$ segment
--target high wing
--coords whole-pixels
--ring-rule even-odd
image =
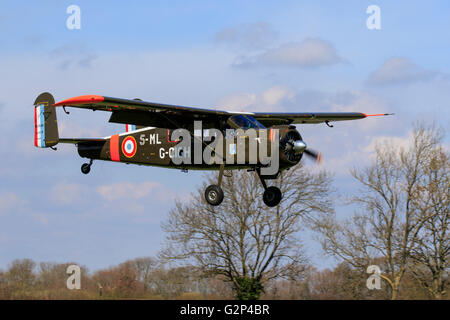
[[[326,122],[363,119],[369,116],[381,116],[389,114],[382,114],[368,115],[364,113],[354,112],[312,112],[290,113],[267,113],[235,112],[212,109],[208,109],[148,102],[137,99],[125,99],[109,97],[97,95],[85,95],[68,99],[55,103],[54,106],[85,108],[86,109],[108,111],[112,112],[109,122],[140,125],[143,126],[155,126],[171,128],[175,128],[180,127],[188,121],[197,120],[202,120],[213,124],[236,114],[251,115],[265,126],[270,126],[280,124],[312,124]]]
[[[299,113],[254,113],[253,117],[266,126],[269,126],[283,124],[309,124],[326,123],[334,121],[356,120],[365,118],[371,116],[382,116],[393,115],[388,113],[382,114],[368,114],[357,112],[303,112]]]
[[[171,113],[188,113],[202,115],[217,115],[219,114],[224,115],[228,113],[227,111],[223,111],[190,107],[157,103],[147,102],[137,99],[125,99],[94,95],[86,95],[67,99],[54,104],[54,106],[68,106],[95,110],[112,111],[112,112],[119,111],[142,111],[149,112],[147,111]]]

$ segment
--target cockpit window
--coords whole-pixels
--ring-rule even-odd
[[[251,128],[258,129],[264,129],[265,127],[261,123],[251,116],[247,115],[237,115],[230,117],[228,121],[237,128],[241,128],[246,130]]]

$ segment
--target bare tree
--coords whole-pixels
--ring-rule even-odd
[[[143,290],[145,294],[148,291],[151,274],[156,267],[157,267],[159,263],[156,259],[149,257],[141,257],[130,261],[131,266],[132,265],[135,270],[135,274],[137,275],[137,280],[141,282],[143,286]]]
[[[421,219],[425,222],[416,239],[416,244],[411,252],[411,256],[413,263],[412,271],[414,278],[420,282],[422,286],[426,288],[435,299],[441,299],[446,294],[446,290],[448,273],[448,259],[450,252],[450,241],[448,232],[449,222],[450,192],[450,156],[442,148],[438,148],[431,153],[427,164],[424,169],[424,174],[421,179],[417,194],[414,199],[413,204],[417,209],[421,215]]]
[[[233,284],[237,299],[257,299],[263,291],[263,282],[279,277],[294,279],[301,276],[304,270],[306,261],[298,234],[302,227],[300,222],[312,217],[314,212],[325,213],[331,212],[330,189],[330,176],[323,172],[316,174],[310,172],[301,165],[283,172],[277,183],[284,195],[282,202],[276,208],[269,208],[261,201],[263,189],[256,175],[244,171],[234,172],[232,176],[223,181],[222,186],[225,196],[224,202],[218,208],[207,205],[203,198],[204,187],[198,189],[189,203],[177,202],[175,208],[170,211],[168,219],[162,226],[167,233],[167,247],[161,256],[167,259],[179,259],[191,262],[208,275],[222,275]],[[208,179],[211,184],[216,179],[212,174]]]
[[[36,265],[34,261],[30,259],[18,259],[13,261],[10,265],[8,271],[4,275],[4,281],[6,288],[6,295],[10,298],[25,298],[30,297],[31,289],[35,285],[36,279],[36,275],[34,272]]]
[[[391,298],[396,300],[402,279],[407,269],[412,250],[416,245],[420,232],[427,220],[415,204],[421,187],[420,183],[424,176],[430,156],[438,146],[442,137],[439,131],[432,127],[426,128],[420,123],[414,128],[409,148],[397,148],[391,143],[377,145],[375,157],[373,164],[362,170],[353,170],[351,175],[362,184],[361,192],[351,200],[366,211],[359,210],[351,219],[340,221],[333,217],[322,221],[315,226],[320,233],[323,247],[327,253],[334,255],[358,268],[364,269],[376,259],[380,257],[384,259],[386,270],[381,276],[391,287]]]
[[[2,269],[0,269],[0,299],[6,299],[7,297],[7,289],[6,291],[7,284],[5,276],[5,272],[2,271]]]
[[[121,298],[126,298],[139,296],[141,293],[138,287],[138,281],[135,269],[130,261],[126,261],[117,266],[95,272],[92,278],[93,282],[97,284],[97,288],[99,295],[108,297]]]

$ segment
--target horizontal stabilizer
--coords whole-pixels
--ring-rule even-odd
[[[58,140],[61,143],[73,144],[77,144],[87,142],[104,142],[108,140],[104,138],[62,138]]]

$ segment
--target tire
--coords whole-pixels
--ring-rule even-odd
[[[206,188],[205,193],[205,198],[208,204],[212,205],[213,206],[217,206],[221,204],[223,200],[224,196],[224,195],[223,191],[221,187],[216,185],[211,185]]]
[[[282,198],[282,194],[279,188],[274,186],[269,186],[265,191],[263,195],[263,200],[265,204],[269,207],[273,207],[277,206],[280,202]]]
[[[81,167],[81,172],[84,174],[88,174],[90,171],[90,165],[88,163],[84,163]]]

